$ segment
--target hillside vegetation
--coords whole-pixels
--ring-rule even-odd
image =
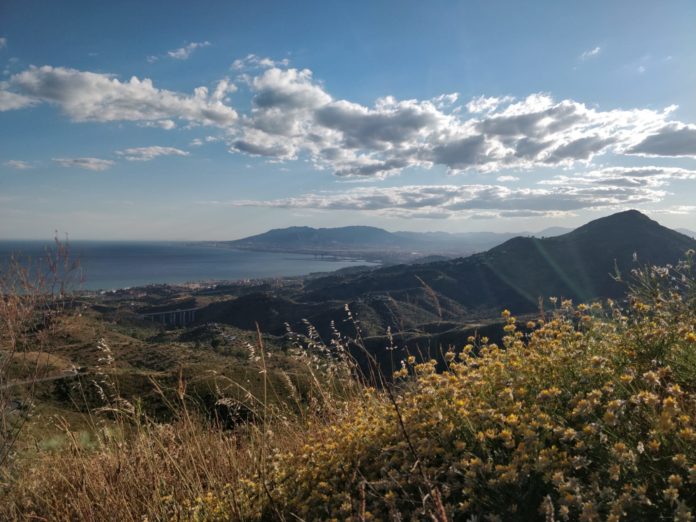
[[[319,277],[307,278],[297,285],[286,289],[249,293],[234,299],[221,299],[200,312],[200,322],[214,321],[252,330],[257,322],[265,333],[284,335],[287,322],[294,330],[302,330],[304,318],[312,323],[325,338],[330,336],[332,326],[347,334],[352,334],[353,326],[345,322],[344,307],[347,303],[358,319],[371,352],[384,354],[385,333],[388,328],[398,337],[400,348],[438,352],[441,346],[465,344],[471,328],[481,328],[494,321],[502,308],[507,307],[521,314],[535,314],[539,309],[540,301],[551,296],[582,302],[608,298],[621,299],[626,289],[612,278],[617,268],[624,276],[634,268],[646,264],[660,265],[673,264],[689,249],[696,249],[696,240],[663,226],[637,211],[627,211],[593,221],[569,233],[548,238],[516,237],[486,252],[468,257],[428,263],[391,266],[373,270],[338,272]]]
[[[631,210],[593,221],[569,233],[550,238],[516,237],[486,252],[463,258],[420,265],[401,265],[345,277],[330,277],[310,281],[300,299],[308,301],[321,301],[329,298],[345,300],[376,293],[389,293],[418,289],[425,283],[439,295],[449,298],[468,310],[488,310],[499,307],[504,303],[520,312],[537,310],[539,298],[554,295],[581,301],[602,297],[620,297],[625,290],[611,279],[615,265],[622,273],[628,273],[635,266],[635,262],[659,265],[674,263],[686,250],[696,248],[696,240],[663,226],[637,211]]]
[[[96,445],[86,449],[75,443],[59,451],[33,454],[18,462],[14,479],[6,485],[0,507],[5,518],[68,520],[379,520],[693,520],[696,504],[696,287],[693,250],[680,265],[637,272],[626,306],[610,300],[577,305],[568,300],[547,300],[547,311],[522,324],[506,310],[501,344],[473,334],[465,346],[453,346],[442,355],[448,364],[444,372],[435,372],[435,361],[407,356],[389,383],[374,366],[370,377],[359,377],[343,337],[326,346],[313,335],[297,338],[297,353],[314,385],[292,408],[268,402],[273,386],[265,385],[252,419],[227,431],[188,412],[185,379],[179,379],[177,416],[171,424],[155,424],[128,405],[112,400],[108,413],[120,430],[99,430]],[[272,353],[259,344],[256,358],[261,376]]]

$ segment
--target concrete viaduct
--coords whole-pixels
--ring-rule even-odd
[[[147,320],[160,323],[166,326],[184,326],[196,320],[196,312],[202,308],[190,308],[188,309],[181,309],[144,313],[140,314],[141,317]]]

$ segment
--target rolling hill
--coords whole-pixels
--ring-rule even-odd
[[[696,240],[663,226],[637,211],[627,211],[593,221],[573,231],[553,237],[515,237],[485,252],[465,257],[415,264],[403,264],[362,271],[339,271],[328,275],[309,278],[290,290],[255,293],[213,303],[200,312],[199,321],[224,323],[247,330],[260,326],[263,332],[283,336],[287,323],[293,331],[304,332],[308,320],[324,338],[330,338],[334,327],[349,336],[354,333],[353,326],[346,322],[346,303],[357,318],[368,345],[378,356],[386,345],[385,332],[390,327],[401,345],[422,348],[461,344],[473,330],[488,329],[498,319],[501,309],[508,308],[518,314],[537,312],[540,298],[557,297],[583,302],[606,297],[619,298],[626,294],[626,286],[612,278],[616,268],[626,277],[633,268],[648,264],[662,265],[676,262],[689,249],[696,249]],[[377,229],[370,232],[376,240],[386,232]],[[311,231],[303,230],[299,234],[315,237]]]
[[[319,278],[308,283],[303,300],[320,301],[328,299],[353,299],[361,295],[423,288],[424,282],[437,294],[449,298],[470,310],[492,309],[506,306],[522,311],[536,309],[539,297],[557,296],[583,301],[599,297],[615,297],[623,294],[624,288],[611,278],[615,265],[624,275],[640,264],[658,264],[675,263],[689,248],[696,248],[696,240],[663,226],[637,211],[631,210],[593,221],[569,233],[550,238],[516,237],[486,252],[459,259],[416,265],[389,267],[353,276]]]
[[[331,228],[293,227],[271,230],[262,234],[224,243],[237,249],[353,256],[359,256],[369,259],[378,259],[384,262],[406,262],[430,255],[444,255],[448,257],[467,255],[486,249],[505,240],[509,237],[487,234],[485,238],[473,237],[471,241],[456,235],[446,233],[390,232],[376,227],[360,226],[348,226]]]
[[[235,248],[251,250],[312,253],[348,255],[373,254],[369,257],[386,257],[393,258],[395,254],[402,262],[422,256],[442,255],[456,257],[484,251],[519,235],[515,233],[477,232],[450,233],[446,232],[417,232],[405,231],[389,232],[380,228],[365,226],[347,226],[332,228],[293,227],[274,229],[267,232],[237,240],[221,243]],[[533,235],[538,237],[558,235],[569,230],[558,227],[552,227]]]

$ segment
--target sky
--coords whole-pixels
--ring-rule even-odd
[[[2,0],[0,4],[0,238],[48,238],[56,231],[74,239],[229,240],[280,227],[370,225],[392,230],[436,231],[535,231],[552,226],[573,226],[632,207],[670,227],[696,228],[696,3],[692,1],[412,1],[121,1],[117,2]]]

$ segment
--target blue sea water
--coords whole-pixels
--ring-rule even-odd
[[[320,258],[312,255],[245,251],[205,244],[178,242],[82,241],[71,241],[69,245],[71,257],[79,258],[83,279],[80,288],[88,290],[108,290],[159,283],[171,284],[204,281],[225,281],[306,275],[315,272],[327,272],[347,267],[373,264],[360,260]],[[23,259],[30,258],[36,261],[45,256],[47,247],[52,247],[52,242],[36,241],[0,240],[0,268],[16,253]]]

